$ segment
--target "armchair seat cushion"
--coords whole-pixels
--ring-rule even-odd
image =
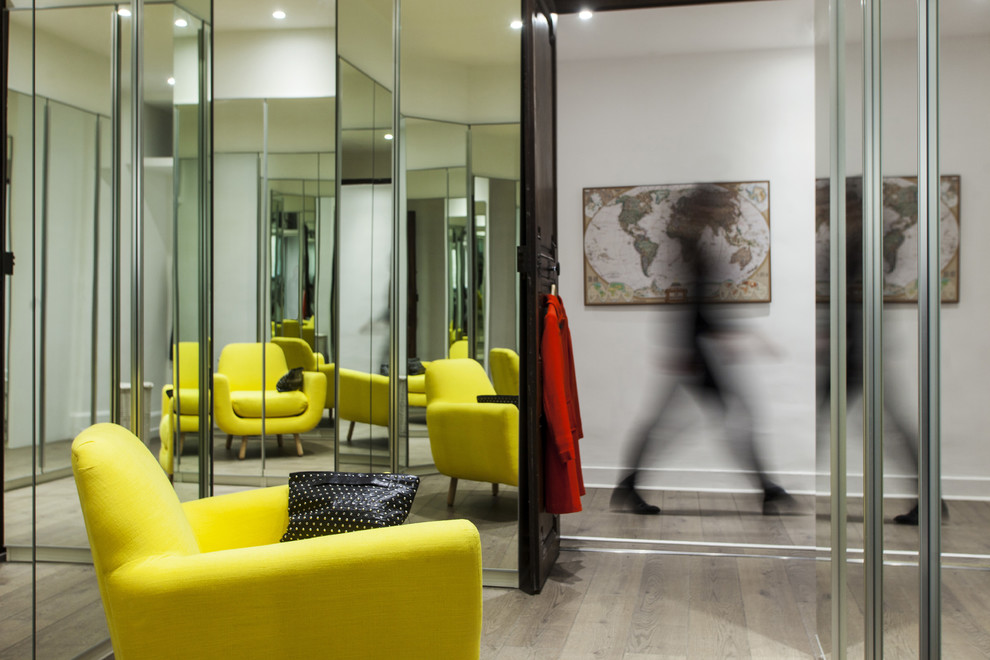
[[[305,394],[300,391],[279,392],[275,390],[265,390],[264,392],[258,391],[236,391],[231,393],[231,403],[235,414],[240,417],[256,419],[262,417],[262,406],[264,405],[265,417],[290,417],[297,416],[305,412],[308,406],[308,400]]]

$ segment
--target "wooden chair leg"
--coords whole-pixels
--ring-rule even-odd
[[[242,436],[241,444],[238,456],[238,459],[243,460],[246,454],[247,440],[247,436]]]
[[[303,451],[300,434],[294,434],[295,443],[296,447],[297,455],[299,456],[303,456]]]
[[[355,427],[355,422],[351,420],[349,427],[347,435],[346,440],[347,443],[351,443],[352,439],[352,435]]]
[[[492,494],[493,496],[497,496],[499,492],[499,484],[497,483],[492,483]]]
[[[276,437],[277,441],[277,445],[279,448],[283,447],[283,439],[282,434],[277,434]]]
[[[227,434],[226,437],[226,449],[229,450],[231,449],[233,436],[231,434]]]
[[[452,507],[454,503],[458,479],[452,477],[449,484],[447,500],[447,506]]]

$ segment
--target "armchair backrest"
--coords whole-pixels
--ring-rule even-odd
[[[175,349],[173,368],[177,372],[173,374],[173,383],[177,383],[179,388],[188,389],[199,389],[199,347],[198,342],[179,342]]]
[[[514,350],[503,348],[494,348],[490,350],[489,360],[493,384],[497,394],[504,395],[519,395],[519,356]]]
[[[432,361],[426,372],[426,389],[427,405],[435,400],[455,403],[477,403],[476,395],[492,395],[496,393],[483,367],[473,359],[441,359]]]
[[[300,322],[296,319],[283,319],[281,326],[281,335],[287,337],[300,337]]]
[[[229,381],[231,391],[244,391],[275,390],[278,380],[288,371],[285,355],[280,347],[272,343],[233,343],[224,347],[221,353],[218,366],[218,372],[226,376]],[[264,357],[264,386],[262,389],[262,361]]]
[[[449,348],[449,359],[465,359],[469,357],[468,342],[465,338],[452,343]]]
[[[97,575],[102,587],[104,578],[126,563],[150,556],[199,554],[198,543],[177,496],[160,465],[142,442],[125,428],[112,424],[98,424],[86,429],[76,437],[72,445],[72,466]]]
[[[285,356],[286,364],[289,369],[298,367],[302,367],[304,371],[317,371],[317,358],[309,344],[304,339],[293,337],[273,337],[272,342],[281,348]]]

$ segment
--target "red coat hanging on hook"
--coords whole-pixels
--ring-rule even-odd
[[[580,498],[585,492],[580,460],[579,441],[583,435],[570,334],[567,317],[561,299],[555,295],[546,295],[545,300],[547,305],[541,343],[543,387],[543,406],[549,429],[544,458],[544,483],[546,511],[557,514],[578,512],[582,509]]]

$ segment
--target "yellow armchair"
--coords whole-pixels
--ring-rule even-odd
[[[243,436],[238,457],[244,459],[248,437],[274,433],[281,442],[281,434],[293,434],[298,456],[303,454],[300,434],[313,429],[322,418],[326,397],[327,378],[320,372],[303,372],[303,385],[301,391],[277,392],[276,383],[288,370],[283,350],[273,343],[234,343],[224,347],[220,356],[217,372],[214,376],[214,419],[218,427],[228,435],[226,448],[230,449],[233,436]]]
[[[469,358],[468,342],[467,339],[460,339],[452,343],[449,348],[449,359],[464,359]]]
[[[185,433],[195,433],[199,431],[199,344],[195,342],[180,342],[173,349],[173,375],[172,384],[165,385],[162,390],[161,409],[161,419],[159,429],[161,444],[159,459],[161,464],[168,474],[173,474],[174,453],[182,453]]]
[[[389,421],[389,377],[345,368],[339,368],[339,399],[337,413],[340,420],[351,421],[346,439],[351,441],[355,423],[363,423],[388,427]]]
[[[335,393],[334,365],[325,363],[322,353],[315,353],[307,342],[301,338],[289,337],[273,337],[271,341],[282,349],[289,369],[301,367],[306,371],[323,373],[327,380],[325,405],[326,409],[334,409],[334,391]]]
[[[488,482],[493,484],[493,494],[497,494],[499,483],[518,487],[518,408],[511,404],[477,403],[477,395],[492,395],[496,393],[483,368],[476,361],[469,359],[434,360],[426,373],[427,410],[426,417],[432,455],[438,471],[451,478],[447,502],[448,506],[453,506],[458,479]]]
[[[489,353],[489,362],[493,385],[497,394],[504,395],[519,396],[519,356],[514,350],[503,348],[492,348]]]
[[[480,542],[477,530],[464,520],[422,523],[278,543],[287,526],[287,486],[251,490],[182,504],[145,445],[123,427],[101,423],[82,432],[72,445],[73,469],[115,657],[119,660],[177,658],[259,660],[274,658],[479,658],[482,608]],[[198,614],[183,618],[181,635],[169,623],[181,611]]]

